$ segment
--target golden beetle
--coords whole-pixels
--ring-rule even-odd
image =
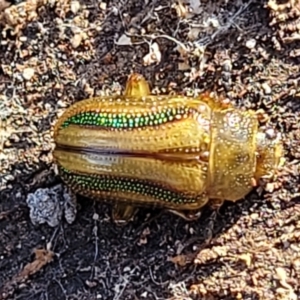
[[[261,177],[272,177],[278,166],[282,151],[280,136],[273,129],[259,128],[256,114],[252,111],[241,111],[217,101],[205,94],[198,97],[172,96],[155,96],[150,94],[150,89],[144,77],[138,74],[132,74],[128,80],[124,95],[92,98],[78,102],[68,108],[58,121],[54,130],[54,137],[56,145],[54,155],[61,177],[74,192],[94,199],[114,201],[113,217],[116,222],[129,221],[139,206],[149,205],[163,207],[188,219],[195,219],[199,214],[201,208],[211,199],[220,204],[225,200],[235,201],[242,198],[250,192]]]

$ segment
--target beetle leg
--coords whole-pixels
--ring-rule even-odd
[[[112,218],[115,223],[120,226],[125,225],[130,221],[131,221],[138,210],[138,208],[134,206],[124,203],[118,203],[116,204],[115,204],[112,210]]]
[[[198,219],[201,215],[201,210],[191,211],[178,211],[170,209],[167,209],[167,211],[182,218],[187,221],[194,221]]]
[[[199,95],[200,100],[206,103],[213,109],[223,110],[234,107],[232,103],[227,100],[220,98],[216,98],[209,95],[209,93],[205,92],[207,93],[203,93],[200,97]]]
[[[218,211],[223,204],[225,200],[221,199],[210,199],[209,201],[209,205],[213,210],[217,210]]]
[[[130,75],[127,81],[127,82],[124,94],[127,96],[132,96],[141,97],[150,95],[150,88],[148,83],[145,78],[142,75],[134,73]]]

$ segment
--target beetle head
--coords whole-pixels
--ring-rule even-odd
[[[264,178],[268,179],[273,177],[276,171],[280,164],[281,159],[283,154],[283,148],[281,139],[281,135],[272,128],[266,128],[260,128],[257,134],[257,162],[255,174],[256,179]]]

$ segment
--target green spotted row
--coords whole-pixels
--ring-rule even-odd
[[[125,178],[121,177],[103,176],[93,176],[77,174],[71,172],[61,167],[60,166],[60,171],[63,176],[68,182],[77,187],[84,190],[108,192],[127,192],[136,193],[142,195],[149,196],[164,202],[171,202],[175,204],[190,203],[194,203],[196,199],[188,197],[183,194],[167,189],[157,184],[149,182],[144,180]]]
[[[65,128],[70,125],[73,124],[85,126],[85,125],[92,126],[97,126],[116,129],[121,128],[136,128],[150,126],[154,126],[164,124],[173,121],[174,119],[181,118],[190,114],[193,113],[193,109],[185,107],[181,107],[177,108],[168,108],[159,112],[154,113],[142,114],[136,114],[136,115],[124,113],[123,114],[119,114],[103,112],[87,111],[81,112],[69,118],[63,123],[62,127]]]

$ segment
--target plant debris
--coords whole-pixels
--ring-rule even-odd
[[[54,227],[58,226],[64,214],[66,221],[70,224],[74,222],[76,215],[76,198],[69,193],[67,187],[63,187],[62,184],[50,189],[46,188],[42,189],[42,188],[36,190],[35,193],[29,193],[27,197],[26,201],[30,209],[30,219],[34,225],[47,223],[49,226]]]
[[[0,290],[0,295],[1,299],[6,299],[8,298],[11,291],[13,291],[13,286],[16,285],[26,282],[30,276],[36,273],[41,270],[44,266],[48,264],[53,260],[54,254],[51,250],[41,249],[35,249],[34,251],[35,257],[33,262],[29,263],[26,264],[23,269],[8,282],[4,283],[3,287]]]

